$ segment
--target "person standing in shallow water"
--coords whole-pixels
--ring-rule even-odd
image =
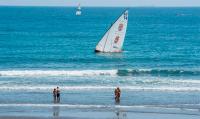
[[[121,91],[119,87],[117,87],[118,93],[118,97],[120,100],[121,92]]]
[[[57,101],[59,104],[60,100],[60,90],[58,86],[56,90],[57,94]]]
[[[56,103],[57,97],[56,99],[57,95],[57,92],[55,87],[53,90],[53,95],[54,103]]]
[[[114,94],[115,92],[115,102],[118,103],[120,102],[121,91],[119,87],[116,88]]]

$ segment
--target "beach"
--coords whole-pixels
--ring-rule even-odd
[[[6,107],[1,108],[1,112],[4,108],[13,107],[18,108],[18,111],[14,109],[10,110],[10,112],[2,113],[0,118],[11,118],[16,119],[20,118],[37,119],[55,118],[64,119],[84,119],[88,118],[99,119],[125,119],[130,118],[147,119],[145,118],[152,119],[158,119],[162,118],[165,119],[169,118],[184,119],[195,119],[199,118],[199,109],[193,109],[177,108],[167,107],[169,108],[162,107],[142,106],[116,106],[90,105],[59,105],[61,104],[55,105],[48,104],[44,105],[40,104],[36,105],[32,104],[26,104],[22,105],[3,105]]]
[[[135,118],[140,119],[196,119],[200,117],[200,61],[200,41],[199,25],[200,23],[200,8],[180,7],[167,8],[153,7],[138,7],[129,9],[129,14],[127,32],[122,53],[94,53],[95,47],[106,31],[125,9],[120,7],[116,8],[110,7],[86,7],[82,9],[82,16],[75,16],[76,7],[21,7],[1,6],[0,9],[0,105],[0,119],[45,119],[49,118],[68,119],[133,119]],[[53,102],[53,88],[59,87],[61,95],[60,103]],[[120,103],[115,103],[114,91],[116,87],[120,87],[121,91]]]

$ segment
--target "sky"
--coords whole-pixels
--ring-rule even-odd
[[[192,6],[196,7],[200,6],[200,0],[0,0],[0,5],[7,6],[77,6],[79,2],[83,6],[120,6],[134,7],[135,6],[152,6],[156,7],[157,6],[164,6],[162,7],[168,6],[172,6],[170,7],[177,6],[187,6],[191,7]]]

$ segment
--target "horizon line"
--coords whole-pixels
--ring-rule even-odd
[[[126,7],[132,8],[139,7],[166,7],[170,8],[171,7],[171,8],[176,7],[184,8],[185,7],[196,7],[194,8],[200,7],[200,6],[156,6],[153,5],[149,6],[151,5],[147,6],[99,6],[101,5],[97,6],[87,6],[89,5],[85,6],[84,5],[81,7],[117,7],[115,8]],[[58,5],[0,5],[0,7],[78,7],[76,6],[72,6],[74,5],[70,6]]]

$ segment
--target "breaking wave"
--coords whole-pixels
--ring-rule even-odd
[[[30,77],[34,76],[39,77],[44,76],[150,76],[148,75],[153,76],[200,76],[200,70],[190,70],[172,69],[121,69],[118,70],[116,69],[112,70],[10,70],[0,71],[0,76],[17,77]]]
[[[120,76],[126,76],[133,75],[135,76],[140,75],[144,75],[159,76],[198,76],[200,75],[200,71],[196,70],[188,70],[172,69],[128,69],[126,70],[118,70],[118,73],[116,73]]]
[[[121,89],[124,90],[142,91],[174,91],[189,92],[200,91],[200,87],[177,87],[163,86],[151,87],[135,86],[120,86]],[[51,86],[1,86],[0,89],[2,91],[22,91],[20,90],[29,91],[50,91],[55,87]],[[117,87],[113,86],[61,86],[60,88],[63,90],[91,90],[89,91],[98,90],[113,90]]]
[[[51,107],[62,107],[72,109],[84,109],[99,110],[103,109],[105,112],[105,108],[108,112],[108,110],[113,110],[117,111],[124,110],[120,112],[126,112],[126,111],[130,112],[145,113],[150,113],[167,114],[176,114],[193,115],[199,115],[199,104],[184,105],[174,105],[170,106],[166,105],[136,105],[132,106],[124,105],[84,105],[78,104],[74,105],[70,104],[0,104],[0,107],[36,107],[42,108]]]
[[[9,71],[0,71],[0,76],[22,77],[30,77],[34,76],[38,77],[43,76],[97,76],[101,75],[108,76],[113,76],[117,74],[117,70],[74,70],[70,71],[66,70],[11,70]]]

